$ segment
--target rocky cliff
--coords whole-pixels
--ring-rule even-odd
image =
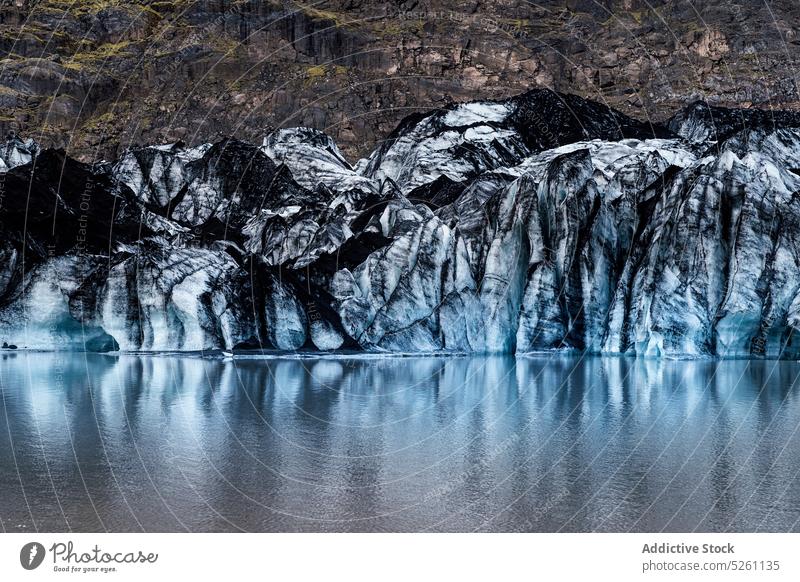
[[[63,147],[72,157],[87,162],[118,158],[129,145],[183,141],[193,144],[215,141],[230,135],[255,143],[276,128],[312,126],[332,136],[350,159],[366,156],[406,115],[476,98],[506,98],[538,86],[577,94],[612,106],[637,119],[663,121],[680,108],[700,98],[722,106],[789,109],[798,106],[796,75],[800,53],[800,5],[793,0],[750,1],[628,0],[516,0],[416,1],[317,0],[301,2],[230,0],[4,0],[0,2],[0,136],[13,129],[47,146]]]
[[[205,350],[249,347],[322,350],[346,349],[400,352],[529,352],[557,349],[654,356],[800,356],[796,332],[800,318],[800,114],[723,109],[698,102],[683,109],[663,124],[642,123],[600,103],[546,90],[534,90],[510,99],[459,104],[408,117],[366,158],[351,166],[330,136],[308,127],[270,132],[258,146],[230,139],[194,147],[178,144],[130,148],[114,161],[90,165],[14,137],[0,149],[0,255],[0,339],[27,348],[113,350]]]

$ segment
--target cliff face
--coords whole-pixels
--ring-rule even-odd
[[[539,86],[574,93],[605,103],[641,120],[663,120],[680,107],[701,97],[716,105],[791,109],[798,105],[796,78],[800,8],[794,0],[710,2],[675,0],[545,0],[535,3],[501,0],[378,2],[359,0],[330,0],[306,3],[238,1],[7,0],[0,5],[0,131],[15,130],[47,146],[66,147],[69,154],[83,161],[117,158],[128,145],[182,141],[196,145],[230,135],[255,143],[276,128],[306,126],[327,132],[351,160],[366,154],[407,115],[458,101],[507,97]]]
[[[259,146],[229,139],[194,147],[177,144],[131,148],[113,162],[86,166],[59,152],[16,139],[2,146],[0,229],[0,338],[22,347],[57,349],[199,350],[243,347],[326,350],[345,348],[397,352],[527,352],[562,349],[655,356],[800,356],[796,334],[800,321],[800,113],[723,109],[692,103],[663,124],[642,123],[604,105],[572,95],[536,90],[509,99],[453,105],[405,119],[369,157],[351,167],[330,137],[312,128],[282,129],[267,135]]]

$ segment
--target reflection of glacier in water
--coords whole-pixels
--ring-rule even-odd
[[[425,530],[584,531],[797,530],[800,517],[800,402],[794,389],[800,365],[784,361],[656,361],[615,358],[419,358],[227,361],[172,356],[154,357],[20,353],[0,359],[0,517],[4,531],[63,530],[334,530]]]

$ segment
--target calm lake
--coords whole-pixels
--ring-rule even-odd
[[[800,400],[797,386],[800,363],[783,361],[666,361],[570,356],[523,357],[238,359],[228,360],[194,357],[5,352],[0,358],[0,522],[3,531],[476,531],[800,531]]]

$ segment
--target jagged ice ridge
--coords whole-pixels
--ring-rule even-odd
[[[595,102],[538,89],[508,100],[464,103],[407,118],[370,157],[351,167],[328,135],[306,128],[278,130],[257,146],[229,139],[192,148],[179,144],[131,148],[113,163],[82,164],[55,150],[40,150],[34,142],[11,138],[0,149],[0,340],[33,349],[144,350],[210,350],[255,347],[285,350],[356,350],[402,352],[527,352],[566,350],[673,357],[726,356],[800,357],[800,283],[800,116],[791,113],[720,109],[696,102],[662,124],[642,123]]]

